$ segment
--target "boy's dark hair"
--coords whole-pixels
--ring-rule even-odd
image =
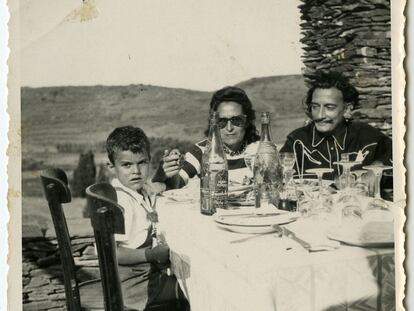
[[[130,126],[126,126],[124,127],[119,127],[113,130],[109,135],[106,142],[106,148],[108,157],[111,163],[114,164],[115,158],[115,153],[118,151],[124,151],[129,150],[134,153],[141,153],[145,151],[150,159],[150,144],[148,139],[145,133],[141,128]]]
[[[241,105],[243,113],[246,115],[246,127],[245,140],[248,144],[256,141],[260,139],[255,124],[255,111],[252,107],[252,104],[249,98],[243,89],[236,87],[231,86],[227,86],[215,92],[212,97],[210,104],[210,113],[217,110],[218,106],[223,102],[235,102]],[[209,132],[209,128],[205,132],[206,137]]]
[[[320,71],[315,74],[314,81],[308,91],[306,99],[306,104],[309,111],[312,100],[313,93],[317,88],[328,89],[334,87],[338,89],[342,93],[343,97],[344,103],[348,103],[353,105],[353,109],[359,108],[359,94],[355,87],[351,83],[350,85],[349,79],[342,74],[336,71],[326,72]]]

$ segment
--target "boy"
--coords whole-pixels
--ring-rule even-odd
[[[155,233],[156,214],[145,186],[148,179],[150,158],[150,146],[149,141],[143,130],[137,127],[127,126],[115,129],[109,136],[106,143],[107,154],[110,162],[109,167],[117,177],[111,182],[117,192],[118,202],[124,209],[125,229],[125,235],[115,235],[117,243],[117,253],[125,306],[140,310],[153,305],[182,300],[185,306],[184,296],[179,287],[176,278],[162,273],[161,269],[166,267],[169,262],[169,248],[167,244],[153,245],[153,240]]]

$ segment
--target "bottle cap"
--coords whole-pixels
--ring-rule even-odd
[[[210,124],[216,124],[219,116],[217,112],[218,111],[214,111],[210,113]]]
[[[261,117],[261,123],[268,124],[270,123],[270,112],[262,112]]]

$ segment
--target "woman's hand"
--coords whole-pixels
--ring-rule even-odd
[[[178,149],[172,149],[171,151],[167,150],[164,151],[163,162],[162,167],[167,178],[170,178],[174,176],[178,175],[179,171],[180,171],[183,157],[180,153]]]

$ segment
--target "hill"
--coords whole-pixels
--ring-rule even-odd
[[[193,141],[200,139],[207,123],[207,116],[209,103],[212,93],[139,84],[124,86],[77,86],[33,88],[25,87],[21,88],[22,133],[23,151],[27,152],[49,148],[54,148],[58,144],[67,143],[92,144],[103,141],[112,128],[119,126],[129,124],[142,127],[152,137],[168,137]],[[246,90],[254,105],[256,111],[271,111],[273,115],[273,133],[275,141],[279,142],[283,141],[287,133],[303,123],[304,116],[301,103],[306,90],[302,75],[256,78],[237,84]]]

